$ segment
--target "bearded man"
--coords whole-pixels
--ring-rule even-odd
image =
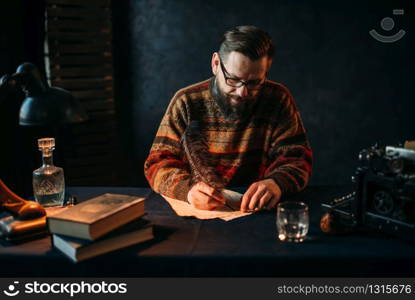
[[[312,154],[298,110],[291,94],[282,84],[266,79],[273,60],[274,49],[270,35],[255,26],[238,26],[225,33],[218,52],[213,53],[211,63],[213,77],[207,80],[181,89],[173,97],[161,122],[148,157],[144,165],[144,173],[150,185],[154,191],[168,197],[186,201],[198,209],[212,210],[225,204],[225,200],[220,188],[199,178],[195,180],[195,165],[190,163],[182,142],[186,129],[190,128],[190,124],[197,122],[201,137],[205,141],[209,158],[201,153],[192,153],[198,155],[201,162],[209,161],[209,166],[221,181],[222,187],[247,187],[240,204],[241,211],[252,211],[274,208],[282,196],[298,192],[307,185],[311,172]]]

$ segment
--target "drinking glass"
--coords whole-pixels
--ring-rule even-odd
[[[277,211],[276,222],[279,240],[289,242],[302,242],[306,236],[308,231],[309,225],[309,219],[308,206],[302,202],[287,201],[281,202],[277,205]]]

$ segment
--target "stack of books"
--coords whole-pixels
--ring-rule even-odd
[[[153,228],[149,221],[142,218],[144,214],[144,203],[145,197],[141,197],[108,193],[88,200],[47,217],[48,228],[52,236],[52,240],[53,246],[67,256],[74,262],[78,262],[105,253],[118,249],[149,240],[153,238]]]

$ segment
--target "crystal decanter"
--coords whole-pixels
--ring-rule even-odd
[[[65,188],[64,179],[64,174],[63,169],[53,165],[53,151],[55,148],[55,138],[42,138],[38,140],[38,146],[42,154],[43,165],[39,168],[33,171],[33,188],[35,200],[44,207],[59,206],[63,206]]]

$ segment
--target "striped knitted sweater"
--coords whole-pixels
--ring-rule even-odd
[[[180,89],[173,97],[161,122],[148,157],[144,165],[144,173],[153,190],[163,195],[185,201],[191,186],[191,171],[180,141],[185,129],[192,120],[197,120],[201,124],[202,132],[207,142],[214,166],[217,172],[223,179],[226,186],[247,186],[258,180],[272,178],[280,187],[283,195],[300,191],[305,187],[311,174],[312,152],[306,137],[300,116],[290,92],[281,84],[267,80],[262,88],[250,114],[236,120],[230,120],[225,117],[213,96],[212,89],[214,78]]]

